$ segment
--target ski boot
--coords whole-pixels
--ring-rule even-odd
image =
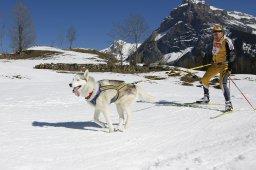
[[[204,104],[208,104],[210,100],[209,97],[209,95],[208,94],[204,94],[204,95],[205,96],[195,102],[197,103]]]
[[[233,107],[231,101],[226,101],[225,104],[225,112],[228,112],[233,110]]]

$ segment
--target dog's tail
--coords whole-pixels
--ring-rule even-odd
[[[137,86],[135,86],[137,91],[137,94],[140,100],[147,102],[155,102],[156,100],[154,96],[152,96],[139,87]]]

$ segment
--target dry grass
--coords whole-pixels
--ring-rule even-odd
[[[109,54],[100,52],[96,50],[92,49],[81,49],[77,48],[79,49],[74,48],[76,49],[71,49],[71,51],[73,51],[77,52],[84,53],[94,54],[98,56],[99,58],[104,59],[108,61],[112,61],[110,62],[114,63],[118,62],[117,59]]]
[[[196,81],[200,81],[201,79],[201,78],[194,74],[190,73],[189,73],[185,75],[180,78],[181,81],[189,83],[192,83]]]
[[[161,80],[166,79],[166,77],[152,76],[145,76],[145,78],[152,80]]]
[[[62,54],[59,52],[48,51],[34,50],[26,50],[24,51],[20,54],[2,54],[0,55],[0,59],[23,59],[36,58],[40,57],[42,58],[51,57],[53,55]]]

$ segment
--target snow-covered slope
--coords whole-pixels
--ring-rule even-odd
[[[233,104],[236,111],[231,114],[222,116],[215,119],[209,118],[221,114],[215,109],[223,109],[223,105],[211,106],[207,109],[159,105],[159,103],[150,103],[136,102],[132,114],[131,127],[124,132],[106,133],[107,129],[99,128],[93,121],[93,109],[81,98],[77,98],[72,92],[68,85],[74,75],[58,73],[54,71],[33,69],[34,65],[43,62],[56,62],[56,60],[36,60],[0,60],[0,130],[0,169],[7,170],[71,170],[153,170],[231,170],[251,170],[256,169],[256,112],[252,110],[235,86],[231,83],[231,91]],[[163,80],[153,81],[146,81],[138,85],[157,98],[162,103],[189,102],[194,101],[202,96],[202,89],[195,86],[182,86],[177,76]],[[231,77],[255,106],[256,76],[250,75],[235,75]],[[116,79],[131,82],[143,80],[145,75],[165,76],[165,72],[154,72],[145,74],[127,75],[106,72],[104,73],[90,73],[97,79]],[[57,56],[59,62],[86,63],[86,56],[73,52],[71,56]],[[224,104],[222,92],[211,87],[211,103]],[[118,119],[114,104],[111,104],[111,117],[116,126]],[[197,72],[199,76],[204,72]]]
[[[61,54],[57,54],[53,56],[46,58],[43,59],[45,60],[36,59],[35,62],[40,63],[80,63],[84,64],[88,63],[93,64],[102,64],[102,63],[106,64],[106,61],[98,57],[97,55],[93,54],[86,53],[82,53],[66,50],[62,50],[57,48],[45,46],[36,46],[26,49],[29,50],[34,50],[49,51],[58,52]]]

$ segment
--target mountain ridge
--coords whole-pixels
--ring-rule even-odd
[[[165,64],[186,67],[191,67],[203,64],[210,61],[205,54],[210,53],[212,41],[212,33],[211,29],[213,25],[218,24],[222,25],[226,33],[233,41],[238,54],[238,61],[244,60],[242,63],[250,66],[246,70],[242,69],[245,67],[238,63],[234,68],[234,72],[239,73],[251,73],[256,74],[256,67],[249,65],[251,62],[256,60],[255,54],[256,45],[255,41],[256,35],[256,17],[251,15],[235,11],[226,11],[206,4],[205,1],[193,0],[183,0],[179,6],[171,11],[169,16],[165,17],[163,21],[160,25],[138,49],[138,53],[137,62],[141,62],[147,65],[153,63]],[[172,60],[171,58],[177,54],[174,53],[181,53],[182,51],[186,51],[183,56],[179,56],[177,60]],[[170,59],[165,57],[169,56]],[[188,49],[192,49],[189,52]],[[165,62],[166,61],[172,61],[170,62]]]

